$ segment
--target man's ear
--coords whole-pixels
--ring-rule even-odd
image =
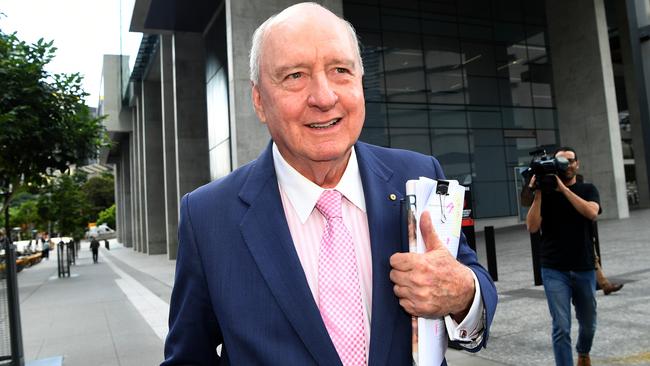
[[[254,108],[259,120],[263,123],[266,123],[266,118],[263,105],[262,104],[261,97],[261,93],[259,89],[259,85],[255,84],[251,81],[252,91],[252,100]]]

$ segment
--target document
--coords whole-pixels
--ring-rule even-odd
[[[411,252],[423,253],[427,250],[419,228],[420,217],[423,212],[429,211],[434,228],[439,238],[454,257],[456,257],[461,233],[461,226],[465,187],[454,180],[435,180],[424,177],[406,182],[407,211],[409,248]],[[414,317],[412,342],[413,346],[413,364],[417,366],[439,366],[442,362],[447,348],[448,340],[444,318],[418,318]]]

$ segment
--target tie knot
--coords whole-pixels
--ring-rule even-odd
[[[335,190],[325,190],[321,195],[317,203],[316,204],[316,208],[324,215],[327,220],[338,217],[342,217],[342,212],[341,205],[342,195],[339,191]]]

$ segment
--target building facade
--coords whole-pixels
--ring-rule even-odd
[[[590,0],[565,1],[483,0],[328,0],[319,2],[355,25],[362,47],[367,116],[360,140],[376,144],[409,149],[437,156],[448,176],[470,187],[479,231],[485,225],[507,226],[521,223],[518,171],[530,163],[529,152],[541,147],[550,152],[561,144],[576,147],[585,179],[596,184],[601,194],[604,218],[627,218],[630,207],[649,206],[648,177],[650,158],[650,114],[647,89],[650,84],[649,8],[647,0]],[[138,49],[105,58],[102,110],[109,115],[105,123],[115,143],[105,158],[116,166],[117,218],[120,242],[149,254],[166,253],[171,260],[177,255],[178,202],[182,195],[254,159],[270,141],[266,127],[258,121],[251,104],[248,57],[252,33],[263,20],[296,1],[283,0],[197,1],[190,7],[177,0],[122,0],[130,31],[142,34]]]

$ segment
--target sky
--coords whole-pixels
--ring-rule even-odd
[[[120,0],[0,0],[0,21],[0,29],[6,33],[16,32],[19,39],[33,44],[40,38],[54,41],[54,46],[58,49],[55,58],[46,69],[54,73],[71,73],[78,72],[84,76],[84,90],[90,94],[86,99],[86,104],[91,107],[97,107],[99,100],[103,54],[120,54]]]

